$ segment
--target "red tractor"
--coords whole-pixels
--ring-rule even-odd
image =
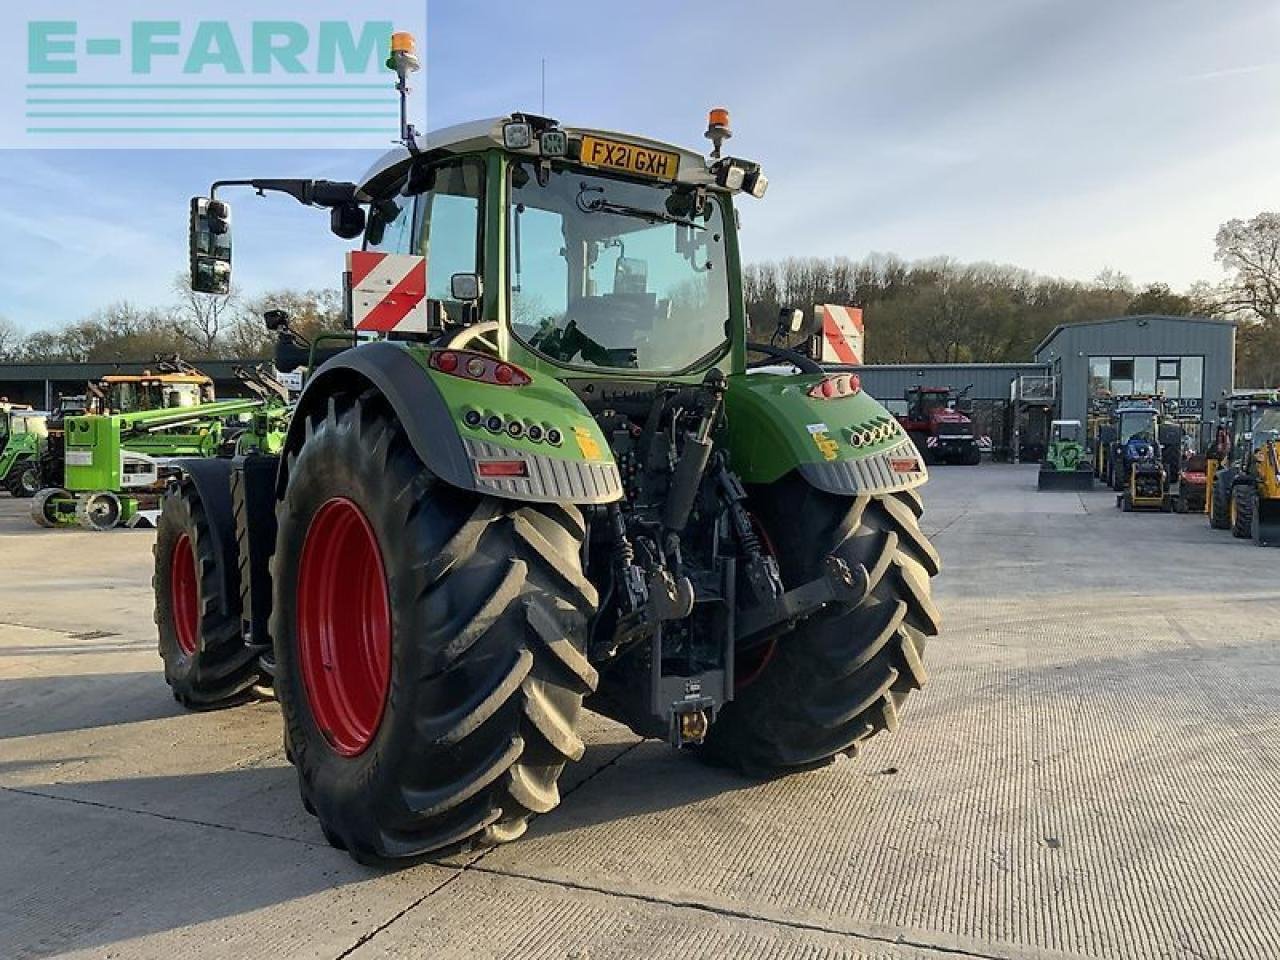
[[[927,463],[956,463],[976,466],[980,461],[980,451],[974,435],[972,420],[962,411],[969,387],[957,393],[950,387],[909,387],[905,393],[907,413],[898,415],[899,422],[914,442]]]

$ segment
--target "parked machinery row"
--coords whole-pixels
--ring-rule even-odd
[[[262,371],[238,371],[251,397],[217,401],[210,377],[176,357],[156,359],[154,369],[137,375],[112,375],[87,385],[86,394],[62,398],[52,414],[0,403],[0,480],[13,496],[32,498],[30,516],[39,527],[79,525],[96,531],[137,522],[156,508],[176,458],[210,458],[251,449],[277,450],[282,439],[289,392]]]

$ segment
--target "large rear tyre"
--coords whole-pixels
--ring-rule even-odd
[[[1231,493],[1230,524],[1232,536],[1239,539],[1252,539],[1256,491],[1249,483],[1239,483],[1234,486]]]
[[[731,766],[752,777],[784,774],[823,765],[839,755],[854,755],[860,743],[881,730],[897,730],[900,708],[909,693],[923,685],[927,677],[922,658],[926,638],[938,634],[939,614],[930,596],[930,579],[941,568],[938,555],[919,528],[920,500],[913,491],[875,497],[839,497],[816,490],[794,475],[777,484],[752,491],[751,508],[762,525],[789,589],[820,576],[829,553],[865,567],[870,577],[870,594],[859,606],[829,611],[804,622],[765,651],[743,652],[738,664],[739,689],[713,723],[702,753],[710,760]]]
[[[307,423],[307,440],[286,461],[287,484],[278,515],[271,631],[275,645],[277,694],[284,713],[288,751],[297,771],[304,806],[318,817],[324,836],[362,863],[401,864],[472,842],[495,843],[519,837],[531,815],[548,811],[559,803],[557,781],[566,761],[580,759],[584,748],[574,729],[584,695],[595,689],[597,675],[585,658],[586,624],[598,597],[580,569],[583,517],[574,507],[522,505],[450,488],[423,466],[387,403],[371,390],[360,396],[338,395]]]
[[[245,645],[241,630],[239,591],[228,587],[216,550],[212,526],[219,523],[222,543],[234,536],[229,517],[211,516],[192,481],[185,477],[163,497],[154,547],[153,587],[159,651],[164,663],[165,678],[176,700],[191,709],[211,709],[238,704],[252,698],[261,678],[257,653]]]

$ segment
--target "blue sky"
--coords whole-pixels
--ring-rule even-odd
[[[699,5],[663,0],[628,6],[571,0],[515,3],[433,0],[429,12],[426,101],[429,127],[539,106],[539,61],[548,59],[547,112],[566,123],[621,129],[701,147],[707,107],[723,104],[733,112],[732,152],[764,162],[772,187],[764,203],[743,204],[744,250],[749,259],[893,252],[909,258],[941,255],[1012,263],[1046,273],[1087,280],[1109,266],[1143,283],[1162,279],[1177,287],[1222,275],[1212,258],[1214,230],[1229,217],[1247,217],[1280,204],[1280,4],[1258,0],[1074,0],[968,0],[964,3],[815,0]],[[147,305],[168,302],[174,276],[185,269],[187,200],[214,179],[251,176],[358,177],[375,156],[367,151],[62,151],[0,152],[0,312],[25,330],[71,322],[116,299]],[[328,234],[326,216],[280,197],[264,200],[243,193],[235,202],[237,284],[249,295],[271,288],[337,286],[347,245]]]

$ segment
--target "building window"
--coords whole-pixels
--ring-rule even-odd
[[[1131,394],[1158,394],[1177,402],[1184,415],[1199,416],[1203,406],[1203,378],[1204,358],[1200,356],[1172,357],[1094,357],[1089,358],[1088,369],[1089,373],[1088,392],[1091,400]]]
[[[1152,394],[1156,392],[1156,360],[1152,357],[1137,357],[1134,361],[1134,392],[1140,394]]]

